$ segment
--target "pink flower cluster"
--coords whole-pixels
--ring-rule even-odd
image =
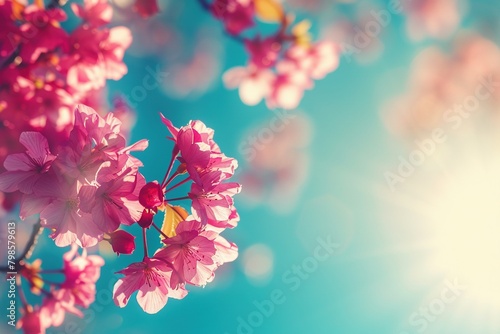
[[[129,154],[133,151],[144,150],[147,146],[147,141],[143,140],[126,147],[126,140],[120,133],[121,122],[110,113],[104,119],[89,107],[80,104],[75,110],[75,123],[67,141],[58,147],[50,148],[47,139],[39,132],[22,132],[19,140],[26,149],[25,153],[10,154],[3,163],[6,171],[0,175],[0,190],[7,192],[20,191],[23,195],[21,202],[20,217],[24,218],[39,213],[42,226],[54,230],[51,236],[55,241],[56,245],[62,247],[75,243],[83,247],[94,246],[103,238],[104,234],[116,231],[121,224],[130,225],[140,218],[143,208],[138,201],[139,191],[145,183],[144,177],[138,172],[141,162]]]
[[[66,142],[57,147],[50,147],[46,138],[38,132],[21,132],[20,141],[27,151],[7,156],[4,166],[7,171],[0,175],[0,190],[7,192],[19,191],[23,194],[20,211],[21,219],[39,213],[41,226],[52,229],[51,235],[57,246],[73,245],[72,251],[64,257],[66,280],[57,290],[47,291],[42,307],[33,309],[29,304],[25,304],[25,316],[19,325],[27,332],[36,331],[43,332],[47,327],[61,325],[66,312],[81,315],[76,306],[88,307],[93,300],[95,286],[102,260],[92,257],[75,257],[77,245],[84,247],[95,246],[101,239],[110,242],[115,252],[130,255],[135,249],[134,236],[118,228],[122,225],[136,224],[142,228],[144,248],[144,258],[119,272],[125,276],[116,283],[113,294],[115,302],[120,308],[126,305],[132,293],[138,290],[137,301],[147,313],[156,313],[166,304],[168,297],[183,298],[187,293],[186,284],[202,286],[213,280],[216,269],[224,263],[235,260],[238,253],[237,246],[219,235],[226,228],[234,228],[239,220],[232,196],[240,192],[241,185],[229,181],[237,167],[237,161],[224,155],[213,139],[214,131],[199,121],[192,121],[186,126],[177,128],[161,114],[162,120],[171,133],[174,144],[170,162],[161,184],[156,181],[147,183],[137,169],[143,164],[129,153],[144,149],[148,143],[144,140],[128,146],[120,132],[121,122],[111,114],[104,119],[89,107],[80,104],[75,110],[73,127]],[[152,226],[161,234],[162,246],[149,257],[146,232]],[[41,290],[38,268],[24,266],[22,272],[34,290]],[[192,182],[186,196],[178,198],[168,198],[172,191],[188,182]],[[183,207],[171,205],[176,200],[190,200],[191,215]],[[164,221],[161,229],[153,222],[158,211],[164,211]],[[184,177],[178,183],[170,185],[178,177]],[[178,166],[173,169],[177,160]]]
[[[60,326],[64,321],[66,313],[70,313],[83,318],[83,314],[78,307],[87,308],[95,301],[96,289],[95,285],[100,275],[100,268],[104,265],[104,261],[100,256],[94,255],[87,256],[85,249],[81,256],[78,252],[78,247],[73,243],[71,250],[66,253],[63,257],[64,265],[61,270],[50,270],[45,272],[52,273],[59,273],[64,275],[64,281],[61,283],[54,283],[48,284],[43,280],[41,274],[45,273],[40,267],[39,259],[32,264],[22,264],[20,272],[22,277],[29,283],[33,292],[37,294],[43,291],[44,297],[41,305],[34,308],[30,305],[26,305],[23,309],[24,316],[17,322],[17,327],[23,329],[25,333],[44,333],[47,328]],[[45,285],[50,285],[50,290],[45,289]]]
[[[314,80],[321,79],[338,67],[340,50],[337,45],[331,42],[322,42],[312,43],[308,32],[309,22],[303,21],[291,27],[293,20],[291,16],[287,16],[279,3],[271,0],[216,0],[209,4],[204,4],[218,20],[222,21],[228,33],[244,43],[249,59],[247,66],[232,68],[225,73],[223,79],[226,86],[231,89],[239,87],[239,94],[242,101],[248,105],[256,105],[265,98],[268,108],[275,108],[294,109],[299,105],[305,90],[312,89],[314,85]],[[251,38],[241,37],[240,34],[256,24],[256,17],[262,21],[279,23],[279,28],[277,32],[269,36],[264,37],[259,34]]]
[[[114,288],[114,300],[118,306],[123,307],[127,304],[131,294],[138,290],[137,301],[146,313],[156,313],[165,306],[169,297],[180,299],[187,295],[186,284],[202,286],[213,280],[215,270],[225,262],[233,261],[237,256],[237,246],[219,235],[226,228],[235,227],[239,219],[232,197],[240,191],[240,185],[233,182],[225,182],[233,175],[237,165],[237,161],[224,155],[213,139],[214,131],[199,121],[192,121],[186,126],[179,128],[174,127],[172,123],[161,115],[163,122],[170,131],[174,145],[171,161],[161,184],[156,181],[147,183],[140,191],[139,200],[145,209],[138,223],[143,227],[144,239],[144,257],[142,261],[134,263],[119,272],[125,276],[117,282]],[[162,246],[156,250],[152,257],[148,256],[148,250],[146,240],[146,231],[151,225],[161,234]],[[173,190],[188,182],[192,182],[186,197],[169,199],[165,197]],[[191,215],[179,206],[173,206],[169,203],[178,200],[191,200]],[[160,230],[152,220],[159,211],[165,211],[164,222]],[[176,185],[169,186],[176,177],[186,175]],[[179,164],[174,173],[169,177],[176,159]]]
[[[101,93],[107,79],[119,80],[128,70],[123,61],[124,52],[131,43],[131,32],[125,27],[107,27],[112,15],[112,9],[106,0],[85,0],[83,5],[72,4],[71,9],[82,21],[70,34],[61,27],[61,23],[68,17],[62,9],[52,5],[44,9],[42,1],[24,6],[18,1],[6,0],[0,2],[0,137],[3,146],[0,152],[0,162],[11,151],[20,149],[17,140],[22,131],[40,131],[52,143],[66,140],[73,123],[72,110],[76,104],[81,103]]]

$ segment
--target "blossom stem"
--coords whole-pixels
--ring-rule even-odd
[[[186,196],[182,197],[174,198],[170,199],[166,199],[167,202],[175,201],[179,200],[190,199],[190,197],[189,196]]]
[[[60,286],[63,284],[61,283],[56,282],[45,280],[47,279],[43,279],[44,284],[52,285],[56,286]]]
[[[31,235],[23,252],[20,257],[16,260],[16,272],[21,266],[21,262],[26,259],[30,257],[37,242],[38,237],[43,229],[39,220],[37,223],[33,225],[33,229]],[[0,272],[11,272],[14,271],[6,266],[2,266],[4,267],[0,267]]]
[[[21,261],[27,259],[31,256],[34,248],[37,242],[39,235],[40,235],[43,228],[39,220],[36,224],[34,224],[32,232],[27,244],[23,252],[19,258],[17,262],[19,263]]]
[[[168,238],[168,236],[154,223],[152,223],[152,225],[164,238]]]
[[[146,228],[143,228],[143,239],[144,255],[144,259],[148,258],[148,250],[147,243]]]
[[[58,273],[62,273],[64,272],[63,269],[51,269],[47,270],[40,270],[39,273],[44,274]]]
[[[168,186],[175,177],[179,175],[180,174],[176,171],[173,175],[171,175],[165,183],[165,185],[161,188],[164,188]]]
[[[17,57],[19,56],[20,52],[20,46],[18,46],[11,54],[10,56],[6,58],[2,64],[0,65],[0,69],[6,68],[9,65],[13,62],[14,62]]]
[[[172,154],[168,169],[167,170],[161,184],[161,188],[165,188],[168,183],[169,182],[165,183],[171,171],[175,161],[175,157],[176,157],[178,153],[178,150],[175,146],[172,151]]]
[[[187,178],[181,181],[175,185],[167,189],[166,192],[170,191],[185,183],[189,180],[190,180],[190,177],[187,177]]]
[[[22,304],[25,309],[29,304],[22,288],[22,284],[21,275],[17,275],[16,278],[16,286],[18,287],[20,299]]]

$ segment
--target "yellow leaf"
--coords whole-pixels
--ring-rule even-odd
[[[309,30],[311,26],[311,22],[307,20],[303,20],[295,25],[292,29],[292,34],[298,36],[305,35],[303,34],[308,34]]]
[[[15,0],[12,3],[12,13],[14,18],[18,20],[21,20],[22,18],[22,13],[25,7],[25,6],[21,1]]]
[[[41,9],[44,9],[45,8],[44,1],[42,0],[36,0],[34,1],[36,6],[37,6]]]
[[[311,24],[308,20],[303,20],[295,25],[292,29],[292,35],[295,36],[295,43],[302,46],[307,47],[310,43],[312,39],[312,37],[309,31]]]
[[[279,3],[274,0],[254,0],[254,3],[257,17],[262,21],[267,22],[280,22],[284,16],[284,12],[282,7]]]
[[[189,214],[185,209],[179,206],[172,206],[167,204],[165,207],[165,212],[164,217],[163,224],[161,229],[163,233],[169,237],[174,237],[176,234],[175,230],[179,223],[187,218]],[[162,235],[159,237],[163,239]]]

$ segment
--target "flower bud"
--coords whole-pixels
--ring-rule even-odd
[[[157,207],[163,203],[163,192],[160,186],[157,181],[153,181],[148,183],[141,188],[139,195],[139,201],[141,205],[148,209],[153,209]]]
[[[109,234],[110,238],[109,241],[112,247],[114,252],[118,254],[132,254],[135,249],[135,243],[134,241],[135,237],[129,233],[123,230],[118,230]]]
[[[153,218],[155,213],[154,211],[149,209],[145,209],[142,214],[141,217],[137,223],[143,228],[149,228],[153,221]]]

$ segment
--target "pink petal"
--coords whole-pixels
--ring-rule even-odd
[[[33,194],[24,194],[21,201],[20,218],[23,219],[32,215],[37,214],[43,211],[50,203],[51,199],[47,197],[43,197],[37,196]]]
[[[130,297],[140,286],[138,283],[137,278],[134,274],[133,276],[126,276],[118,280],[114,286],[113,293],[113,299],[116,305],[120,307],[126,306]]]
[[[4,162],[4,167],[9,171],[31,171],[35,167],[33,163],[30,159],[28,155],[24,153],[19,153],[15,154],[12,154],[7,156]]]
[[[239,94],[242,101],[244,103],[251,106],[257,105],[269,92],[268,87],[262,85],[259,81],[248,78],[243,81],[240,86],[239,90]]]
[[[28,155],[34,158],[39,157],[46,157],[49,153],[49,146],[47,140],[41,133],[37,132],[22,132],[19,141],[26,147]]]
[[[226,71],[223,75],[223,81],[225,85],[228,89],[234,89],[241,85],[242,81],[247,77],[248,73],[248,71],[246,67],[235,67]]]
[[[90,185],[85,185],[80,188],[79,194],[80,200],[80,209],[88,213],[92,212],[92,210],[95,205],[96,200],[95,196],[97,189],[97,187]]]
[[[1,174],[0,175],[0,191],[5,192],[13,192],[19,190],[19,183],[24,180],[30,176],[29,172],[21,171],[8,171]]]
[[[153,283],[149,286],[148,284],[144,284],[139,290],[136,298],[138,302],[141,307],[145,312],[150,314],[154,314],[161,310],[166,304],[168,300],[168,290],[163,282],[158,286]]]

